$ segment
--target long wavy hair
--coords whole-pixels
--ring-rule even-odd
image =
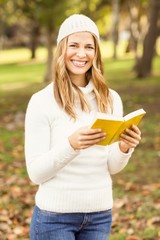
[[[58,45],[54,56],[53,69],[53,76],[54,92],[55,98],[60,107],[68,114],[73,118],[76,119],[75,102],[78,96],[81,106],[81,110],[90,112],[90,104],[79,87],[74,84],[71,80],[66,67],[65,61],[65,57],[67,46],[67,42],[68,38],[66,36]],[[94,88],[93,90],[97,101],[98,111],[102,112],[106,112],[110,106],[112,109],[112,102],[109,95],[109,90],[105,79],[103,73],[103,67],[101,58],[101,54],[99,44],[97,39],[93,35],[95,44],[95,58],[94,56],[92,67],[88,70],[86,74],[86,78],[87,82],[92,81]]]

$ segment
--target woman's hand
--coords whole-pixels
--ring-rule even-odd
[[[99,129],[94,129],[84,128],[80,128],[71,135],[70,135],[68,139],[69,139],[70,145],[76,150],[86,149],[87,148],[96,144],[100,141],[104,139],[105,139],[106,135],[107,134],[101,131],[103,130]]]
[[[120,144],[119,142],[120,149],[122,152],[127,153],[130,148],[135,148],[139,143],[141,139],[141,132],[139,128],[137,126],[133,125],[132,125],[130,129],[126,129],[125,133],[121,134],[120,139]]]

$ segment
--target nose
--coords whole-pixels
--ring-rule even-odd
[[[79,50],[76,55],[78,58],[82,58],[86,57],[86,54],[84,49],[79,49]]]

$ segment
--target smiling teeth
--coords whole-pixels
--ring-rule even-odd
[[[85,61],[83,62],[77,61],[73,61],[73,64],[76,66],[81,67],[85,66],[86,62]]]

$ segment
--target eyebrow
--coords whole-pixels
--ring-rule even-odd
[[[69,44],[72,44],[70,43],[75,44],[79,44],[77,42],[71,41],[70,42],[68,41]]]
[[[70,44],[74,44],[78,45],[80,43],[72,41],[67,43]],[[90,46],[94,46],[94,43],[87,43],[84,45]]]
[[[91,46],[94,46],[94,43],[89,43],[85,45]]]

